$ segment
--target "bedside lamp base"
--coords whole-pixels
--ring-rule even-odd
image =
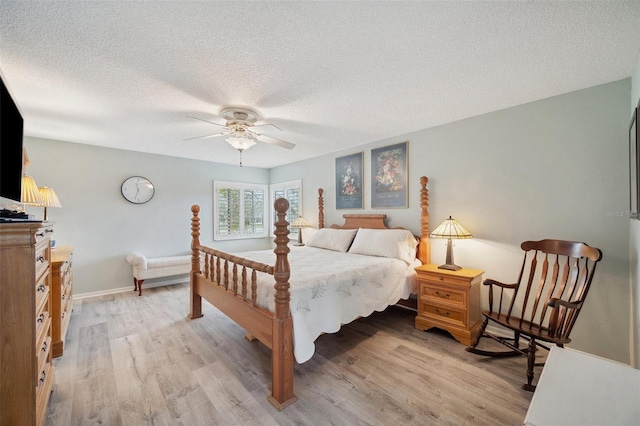
[[[438,269],[443,269],[455,271],[462,269],[462,267],[454,264],[453,255],[452,243],[452,239],[450,238],[449,238],[447,243],[447,247],[446,262],[445,264],[438,266]]]

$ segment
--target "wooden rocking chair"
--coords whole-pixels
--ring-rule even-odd
[[[535,363],[537,346],[550,350],[539,341],[547,342],[561,347],[571,341],[569,336],[583,305],[593,278],[597,263],[602,257],[601,251],[584,243],[557,240],[526,241],[520,245],[525,254],[521,270],[517,282],[513,284],[504,284],[488,278],[482,283],[489,287],[489,310],[483,310],[484,319],[478,334],[466,351],[473,353],[491,357],[527,356],[527,383],[521,387],[529,391],[533,391],[534,366],[545,365]],[[510,351],[489,351],[478,349],[477,346],[481,337],[489,337],[508,347]],[[489,320],[514,331],[514,338],[499,337],[486,332]],[[519,343],[521,337],[528,340],[528,348],[520,350]],[[494,304],[497,292],[499,299],[496,311]]]

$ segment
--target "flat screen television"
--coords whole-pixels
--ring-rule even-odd
[[[18,106],[12,97],[1,74],[0,75],[1,89],[0,96],[1,100],[0,107],[0,197],[20,202],[21,198],[23,157],[23,118]]]

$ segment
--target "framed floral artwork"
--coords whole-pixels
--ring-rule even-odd
[[[363,152],[342,157],[336,158],[336,166],[335,170],[336,182],[336,209],[363,209]]]
[[[398,144],[371,150],[371,208],[408,208],[408,142],[403,142]]]

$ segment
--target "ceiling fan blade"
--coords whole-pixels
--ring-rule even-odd
[[[221,132],[223,133],[212,134],[201,136],[184,139],[182,140],[185,141],[195,140],[197,139],[212,138],[216,137],[225,136],[229,134],[225,132]]]
[[[207,120],[201,118],[190,116],[186,116],[189,118],[201,121],[218,126],[222,127],[226,127],[227,126],[218,123]]]
[[[274,124],[270,123],[265,123],[263,124],[253,125],[250,127],[262,127],[269,126],[274,128],[280,131],[281,133],[283,130],[281,128]]]
[[[257,140],[284,148],[289,149],[293,149],[295,146],[295,144],[275,138],[268,136],[256,133],[254,133]]]

